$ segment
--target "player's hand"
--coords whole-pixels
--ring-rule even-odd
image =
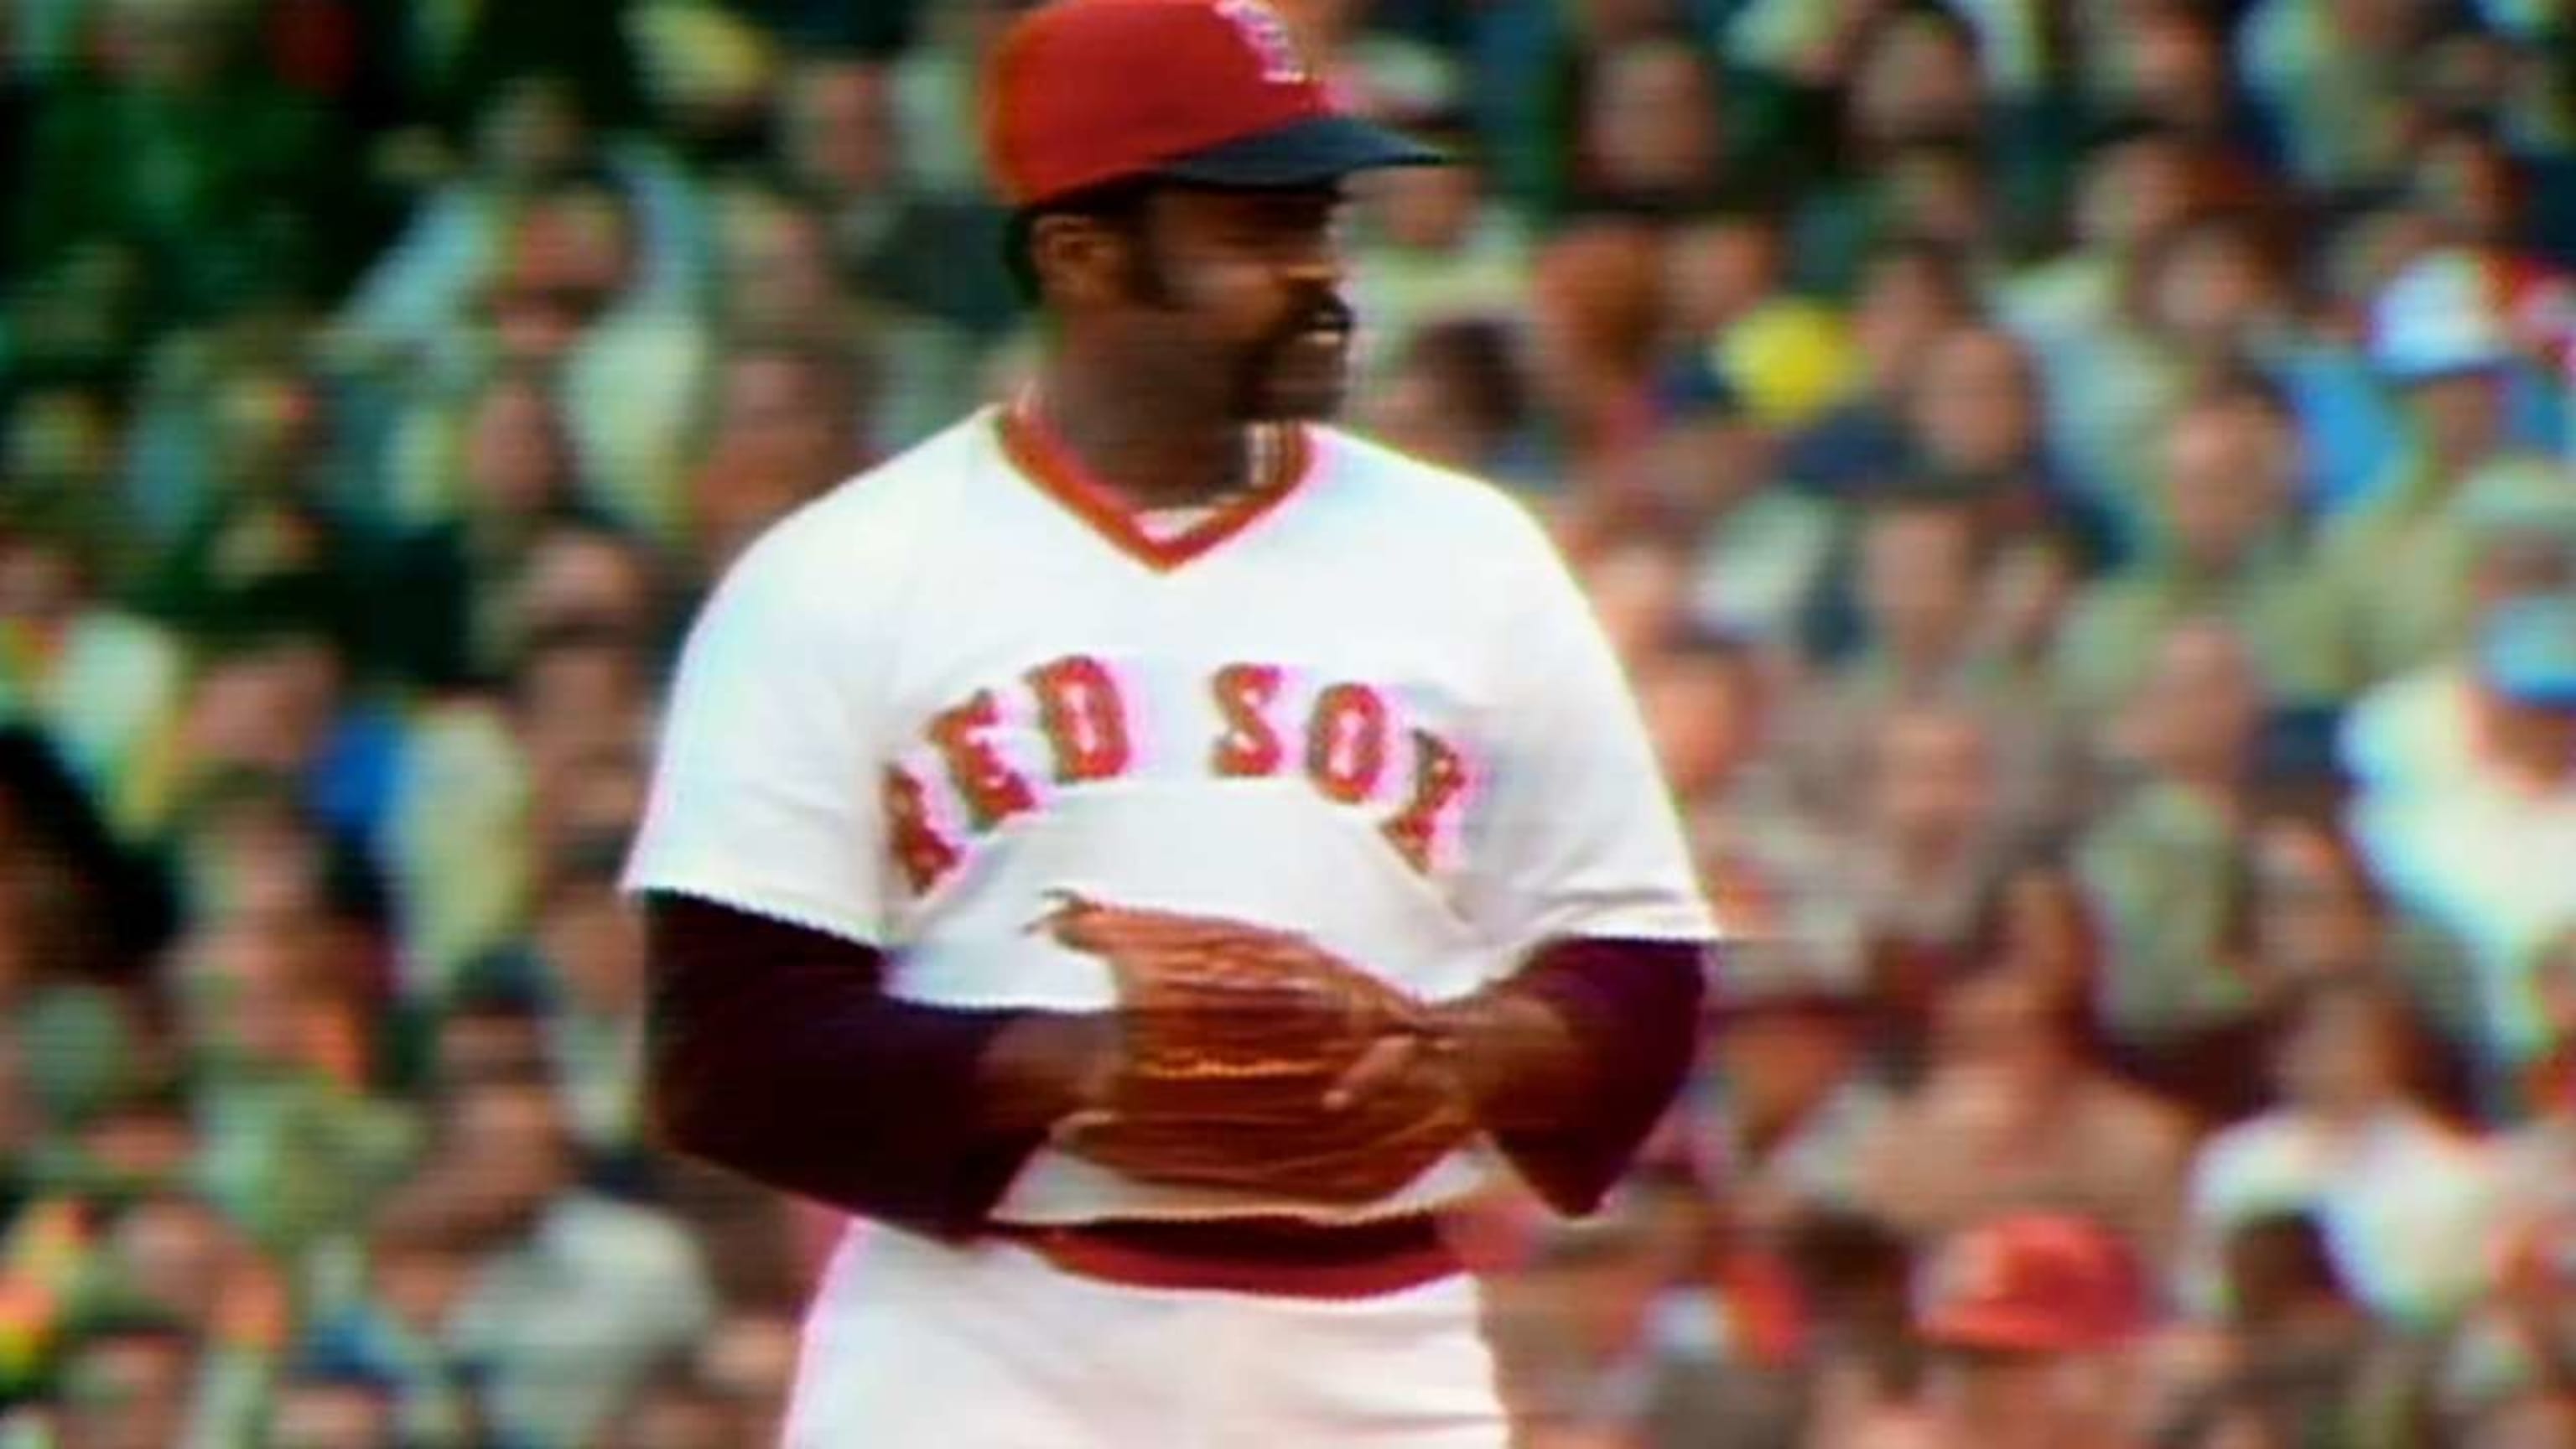
[[[1379,1036],[1324,1094],[1322,1105],[1328,1112],[1343,1112],[1361,1108],[1380,1093],[1425,1070],[1446,1070],[1440,1044],[1421,1033],[1406,1032]]]
[[[1117,994],[1103,1071],[1069,1096],[1073,1109],[1050,1124],[1060,1149],[1140,1180],[1357,1203],[1381,1200],[1473,1135],[1473,1111],[1434,1050],[1434,1013],[1417,999],[1297,933],[1241,920],[1096,901],[1067,893],[1032,927],[1107,963]]]
[[[1482,1125],[1490,1129],[1542,1129],[1554,1123],[1564,1105],[1581,1090],[1582,1058],[1574,1038],[1555,1008],[1538,996],[1501,984],[1433,1009],[1428,1030],[1395,1032],[1380,1036],[1324,1094],[1327,1111],[1354,1111],[1380,1092],[1415,1084],[1424,1073],[1439,1073]]]

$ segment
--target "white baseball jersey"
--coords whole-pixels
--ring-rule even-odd
[[[1093,1010],[1115,999],[1105,966],[1030,929],[1056,891],[1288,927],[1430,1000],[1465,994],[1555,936],[1706,939],[1713,926],[1623,674],[1554,547],[1524,509],[1495,490],[1323,427],[1283,429],[1275,479],[1159,538],[1018,413],[989,408],[782,520],[730,567],[686,641],[628,888],[685,893],[884,949],[895,994],[927,1003]],[[1040,1150],[1008,1190],[996,1214],[1025,1222],[1323,1208],[1139,1183],[1053,1150]],[[1476,1189],[1499,1156],[1471,1147],[1369,1212],[1420,1208]]]

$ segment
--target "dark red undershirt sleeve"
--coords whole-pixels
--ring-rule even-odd
[[[1568,1095],[1561,1119],[1544,1129],[1495,1133],[1495,1141],[1531,1186],[1558,1212],[1577,1217],[1593,1212],[1627,1168],[1680,1089],[1692,1061],[1711,952],[1705,943],[1609,938],[1568,938],[1539,949],[1512,979],[1516,988],[1537,994],[1556,1007],[1575,1035],[1587,1059],[1586,1090]]]
[[[652,988],[648,1033],[650,1116],[666,1145],[770,1185],[879,1221],[954,1240],[977,1230],[1043,1135],[1033,1131],[994,1133],[983,1130],[978,1076],[992,1037],[1022,1012],[953,1009],[903,1001],[883,992],[884,955],[854,941],[681,895],[657,893],[647,897],[648,957]]]
[[[651,1119],[666,1145],[775,1187],[880,1221],[951,1239],[974,1235],[1044,1135],[1039,1131],[993,1132],[982,1127],[981,1071],[995,1034],[1026,1013],[925,1006],[885,994],[883,954],[849,940],[682,895],[655,893],[646,901],[652,993],[648,1036]],[[1572,1215],[1596,1210],[1680,1087],[1696,1039],[1705,947],[1692,943],[1580,938],[1542,948],[1513,980],[1552,1003],[1572,1030],[1586,1058],[1586,1091],[1569,1095],[1562,1118],[1543,1128],[1497,1133],[1497,1143],[1553,1208]]]

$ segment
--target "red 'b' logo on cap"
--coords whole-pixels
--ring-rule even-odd
[[[1262,80],[1274,84],[1304,84],[1310,80],[1308,69],[1287,26],[1263,0],[1218,0],[1214,8],[1240,31],[1247,45],[1260,57]]]
[[[986,65],[985,100],[986,150],[1004,201],[1021,208],[1119,179],[1168,172],[1204,182],[1271,186],[1338,179],[1355,171],[1438,160],[1421,147],[1340,114],[1289,24],[1264,0],[1048,0],[1015,20]]]

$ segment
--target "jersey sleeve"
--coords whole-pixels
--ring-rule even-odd
[[[1622,667],[1570,572],[1532,525],[1525,562],[1510,583],[1496,667],[1507,671],[1484,795],[1471,825],[1465,906],[1481,934],[1519,953],[1551,939],[1578,937],[1703,940],[1717,934],[1678,818]]]
[[[869,611],[851,597],[848,571],[828,590],[796,551],[756,546],[724,578],[687,635],[667,704],[648,804],[623,880],[627,891],[684,894],[877,947],[884,945],[883,821],[878,802],[884,652],[865,637]]]

